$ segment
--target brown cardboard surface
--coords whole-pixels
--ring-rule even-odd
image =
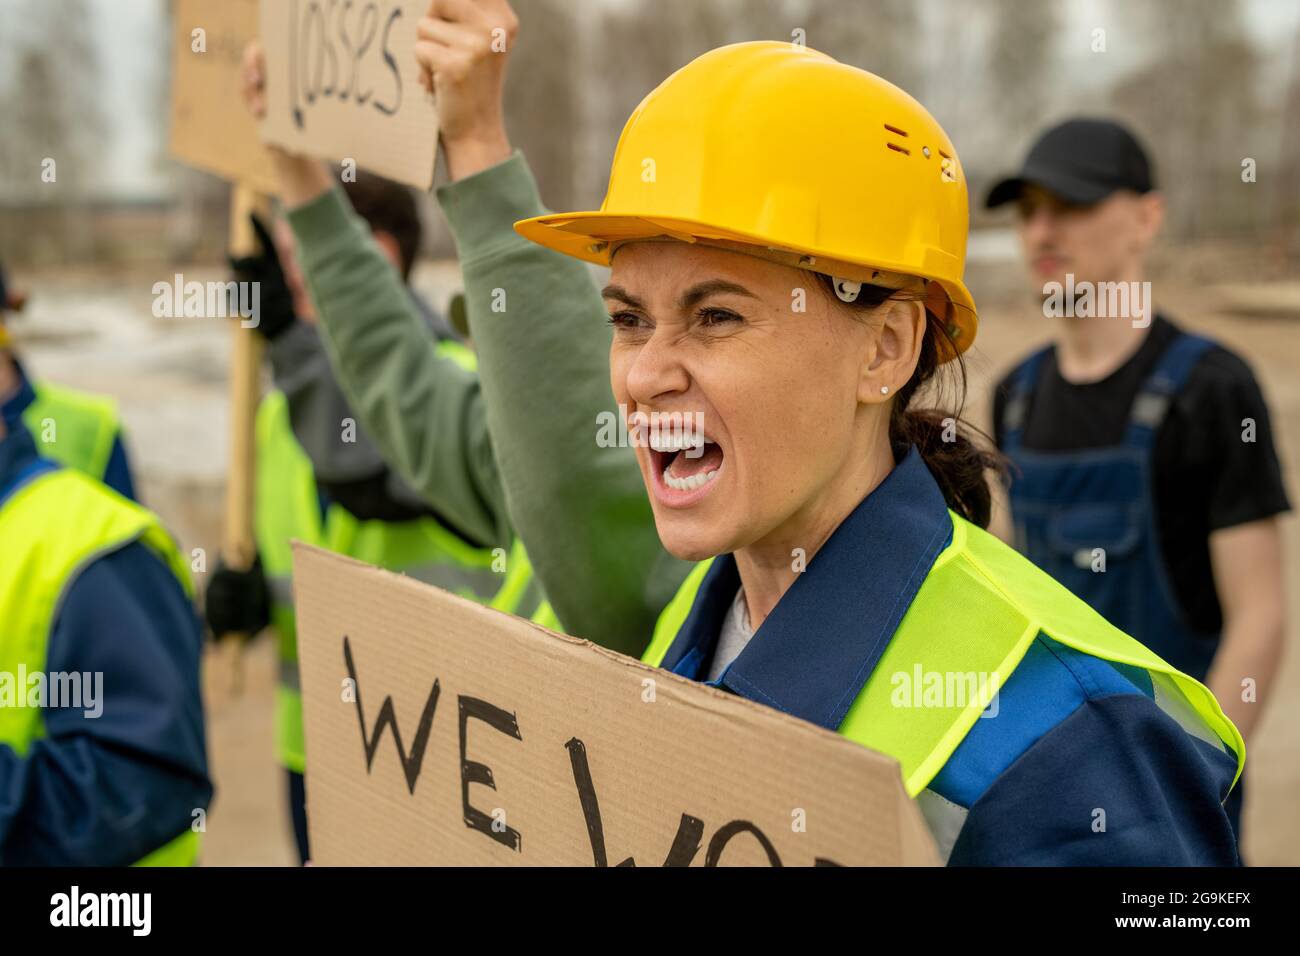
[[[905,796],[896,762],[813,725],[401,576],[295,542],[293,574],[307,753],[307,805],[313,861],[320,865],[617,865],[632,858],[639,867],[674,862],[770,865],[769,850],[784,865],[927,865],[938,857],[915,803]]]
[[[437,115],[432,99],[418,83],[419,70],[414,57],[417,21],[428,13],[428,0],[359,0],[351,4],[330,0],[263,0],[261,7],[261,35],[267,56],[267,115],[261,130],[265,140],[293,151],[339,162],[349,159],[378,174],[425,190],[432,185],[438,133]]]
[[[173,66],[169,153],[179,161],[271,195],[278,190],[268,154],[261,143],[258,125],[244,107],[240,94],[240,68],[245,45],[258,34],[258,0],[175,0],[173,11]],[[192,33],[198,27],[205,31],[206,52],[193,52]]]

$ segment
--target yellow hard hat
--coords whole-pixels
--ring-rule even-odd
[[[968,221],[967,187],[954,147],[938,123],[915,99],[886,80],[800,45],[762,40],[725,46],[704,54],[673,74],[643,100],[624,127],[614,156],[608,191],[600,210],[546,215],[517,222],[514,229],[526,238],[567,255],[606,265],[622,242],[664,237],[721,246],[847,280],[893,285],[881,272],[923,277],[940,284],[952,306],[944,317],[954,356],[966,350],[975,337],[978,313],[963,280]]]

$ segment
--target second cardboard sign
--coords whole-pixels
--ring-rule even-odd
[[[437,113],[431,98],[419,84],[419,69],[414,57],[417,24],[428,8],[425,0],[261,0],[261,38],[266,51],[267,115],[262,128],[263,140],[296,152],[357,166],[425,190],[432,186],[438,134]]]

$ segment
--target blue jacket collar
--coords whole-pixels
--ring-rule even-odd
[[[21,364],[14,358],[14,363],[18,378],[18,387],[8,396],[0,395],[0,415],[9,431],[16,431],[15,426],[21,422],[23,413],[35,400],[36,396],[32,385]]]
[[[20,421],[13,425],[6,423],[7,432],[0,441],[0,507],[11,494],[33,477],[58,467],[55,463],[39,457],[33,436]]]
[[[720,680],[720,684],[736,693],[832,730],[836,729],[871,674],[938,555],[951,539],[952,527],[942,492],[914,447],[878,486],[849,514],[801,573]],[[690,613],[660,665],[693,680],[706,671],[725,616],[740,584],[735,558],[727,554],[716,559],[702,583]]]

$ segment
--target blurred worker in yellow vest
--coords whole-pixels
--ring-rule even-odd
[[[38,444],[25,423],[26,406],[14,399],[31,387],[7,349],[0,343],[0,652],[0,865],[187,865],[195,863],[212,791],[207,769],[199,675],[202,636],[192,603],[189,569],[155,515],[82,471],[94,473],[103,465],[104,442],[86,437],[112,434],[90,400],[83,403],[68,391],[44,406],[42,425],[58,436]],[[0,288],[0,303],[12,307],[22,300]]]

